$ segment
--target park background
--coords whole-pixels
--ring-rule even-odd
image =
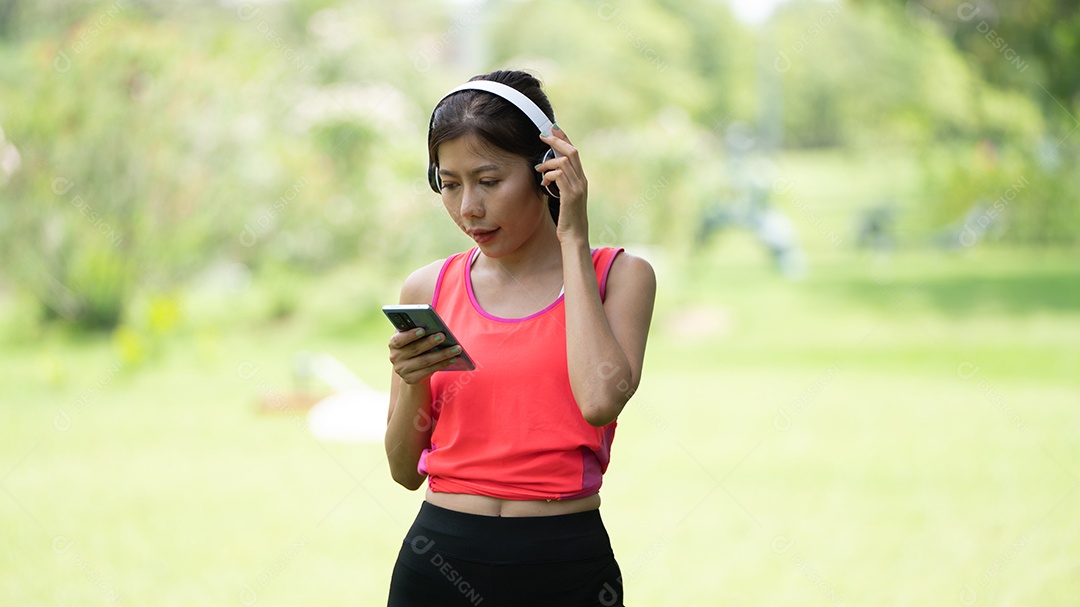
[[[1071,605],[1080,592],[1080,237],[1080,16],[1074,2],[792,1],[776,7],[702,0],[402,2],[130,0],[4,0],[0,15],[0,602],[10,605],[382,605],[393,559],[422,496],[392,484],[373,422],[385,414],[390,326],[380,313],[411,269],[468,247],[424,182],[426,121],[443,92],[475,74],[505,66],[539,75],[589,174],[593,246],[617,243],[649,259],[658,271],[659,293],[643,383],[621,418],[602,508],[633,605]],[[350,387],[361,416],[314,433],[306,407],[332,391],[327,375]]]

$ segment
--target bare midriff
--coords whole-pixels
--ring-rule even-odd
[[[436,506],[459,512],[487,516],[515,517],[554,516],[596,510],[600,505],[600,495],[595,494],[581,498],[560,500],[510,500],[486,496],[435,492],[428,489],[425,497],[426,501]]]

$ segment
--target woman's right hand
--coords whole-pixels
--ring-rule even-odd
[[[390,357],[394,372],[407,384],[414,385],[423,381],[428,381],[433,373],[448,367],[455,361],[456,355],[460,354],[460,346],[438,350],[433,349],[446,339],[442,332],[426,336],[424,329],[416,329],[406,332],[396,332],[389,341]]]

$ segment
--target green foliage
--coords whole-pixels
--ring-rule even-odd
[[[184,321],[180,298],[177,293],[159,293],[128,306],[125,322],[112,332],[113,348],[117,357],[126,369],[135,369],[162,356],[168,340],[176,334]]]
[[[675,250],[684,250],[692,242],[684,235],[694,233],[702,209],[724,189],[723,177],[719,171],[721,154],[716,137],[691,120],[689,116],[676,107],[668,107],[649,122],[634,130],[614,129],[594,133],[582,138],[581,147],[590,150],[590,169],[598,176],[590,178],[590,230],[592,239],[600,245],[611,246],[621,243],[665,242]]]
[[[1022,2],[955,2],[951,0],[848,0],[856,6],[887,7],[894,15],[904,14],[909,21],[923,24],[954,43],[979,77],[995,86],[1021,91],[1034,101],[1063,135],[1076,124],[1074,109],[1080,99],[1080,64],[1075,60],[1080,54],[1080,14],[1073,0],[1038,0]]]
[[[71,290],[79,296],[79,303],[73,314],[85,327],[110,329],[120,321],[125,303],[124,299],[130,289],[129,283],[132,272],[129,268],[130,263],[113,249],[99,246],[76,253],[72,258],[70,267],[66,273]]]
[[[568,124],[590,129],[625,128],[650,119],[667,106],[677,106],[708,128],[725,118],[735,105],[733,99],[741,91],[735,79],[738,73],[728,67],[737,64],[749,39],[726,11],[706,2],[661,3],[640,1],[609,3],[561,1],[555,3],[504,3],[494,15],[491,31],[492,64],[532,68],[549,81],[551,96],[562,101],[558,108],[561,119]],[[531,23],[533,27],[521,28],[518,23]]]
[[[7,136],[17,143],[29,167],[13,175],[5,190],[12,203],[5,206],[4,245],[14,272],[31,291],[42,294],[44,304],[86,327],[112,328],[119,321],[123,305],[139,285],[159,291],[228,251],[244,252],[237,242],[246,215],[286,187],[289,175],[300,170],[309,182],[319,182],[320,169],[313,159],[290,153],[291,136],[268,126],[280,121],[285,99],[267,99],[265,93],[281,85],[283,73],[272,63],[251,72],[246,64],[258,65],[261,59],[244,50],[243,35],[206,32],[191,36],[167,23],[138,21],[119,14],[106,23],[90,19],[72,34],[75,44],[34,43],[13,56],[27,67],[22,85],[35,103],[20,102],[8,89],[5,106]],[[83,304],[71,309],[48,293],[69,291]]]
[[[696,231],[703,208],[726,195],[731,180],[721,143],[736,122],[757,123],[756,134],[768,143],[782,120],[784,146],[837,147],[871,153],[885,145],[927,151],[928,199],[949,198],[928,211],[927,226],[959,220],[972,205],[1008,184],[982,179],[959,157],[935,154],[955,141],[993,140],[1004,157],[1027,154],[1060,123],[1061,109],[1005,78],[983,76],[989,41],[959,35],[977,21],[944,28],[942,18],[919,19],[887,2],[789,2],[767,24],[756,28],[736,22],[724,4],[705,0],[505,2],[469,5],[423,0],[390,4],[370,1],[206,4],[53,0],[42,4],[19,0],[0,9],[0,263],[5,274],[39,302],[46,318],[65,318],[83,327],[108,330],[124,322],[127,308],[141,295],[169,293],[212,264],[235,261],[269,277],[321,272],[357,257],[403,270],[467,246],[424,181],[426,120],[432,104],[446,89],[474,74],[501,67],[528,69],[543,78],[564,127],[586,156],[594,240],[686,243]],[[1044,169],[1033,160],[1010,171],[1032,176],[1031,204],[1011,211],[1009,235],[1023,242],[1071,242],[1078,197],[1072,151],[1064,144],[1058,169]],[[1031,17],[1003,12],[994,27],[1032,57],[1024,86],[1063,63],[1054,59],[1072,47],[1071,18],[1061,19],[1045,50],[1036,39],[1020,45]],[[283,317],[298,307],[286,281],[278,280],[277,308]],[[1068,108],[1057,79],[1049,90]]]
[[[962,137],[989,136],[1033,139],[1045,129],[1037,104],[1029,98],[989,86],[980,79],[935,28],[906,19],[902,13],[873,5],[857,9],[839,3],[797,2],[786,6],[777,16],[774,34],[777,50],[771,66],[783,75],[785,141],[796,146],[822,146],[853,145],[872,148],[882,142],[916,144]]]
[[[1080,160],[1077,146],[1051,143],[1048,139],[1028,147],[995,145],[991,140],[985,139],[966,146],[957,145],[927,150],[923,157],[925,181],[923,215],[928,227],[938,229],[951,226],[954,230],[955,245],[969,247],[990,240],[1037,246],[1079,244],[1080,236],[1076,228],[1080,221],[1080,207],[1075,203],[1080,181],[1074,168]]]
[[[712,2],[566,2],[505,3],[492,15],[491,64],[529,69],[546,81],[548,93],[555,102],[558,120],[578,147],[586,151],[590,183],[591,236],[597,243],[612,244],[624,241],[686,243],[705,204],[718,195],[717,170],[723,161],[717,146],[726,128],[738,118],[750,119],[755,111],[744,80],[753,70],[752,35]],[[533,24],[527,28],[518,27],[519,22]]]

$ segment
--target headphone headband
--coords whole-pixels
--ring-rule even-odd
[[[525,95],[512,87],[498,82],[487,80],[474,80],[461,85],[453,89],[441,98],[436,107],[445,99],[458,92],[466,90],[478,90],[487,92],[500,97],[513,104],[529,118],[543,135],[550,136],[553,123],[535,103]]]

